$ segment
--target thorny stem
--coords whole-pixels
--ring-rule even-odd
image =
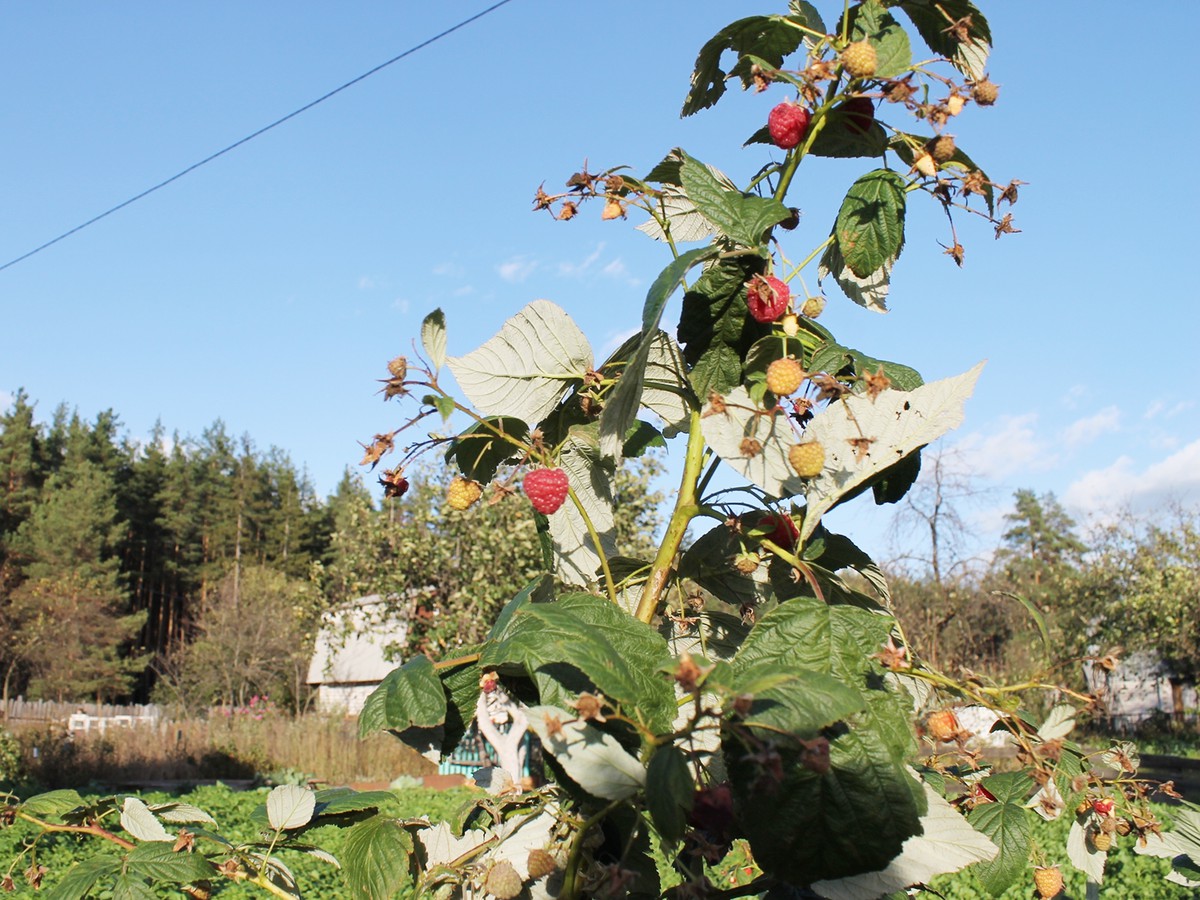
[[[691,410],[688,441],[680,487],[673,512],[664,537],[654,561],[635,615],[642,623],[651,624],[666,586],[672,562],[681,545],[690,521],[699,513],[696,490],[704,459],[705,443],[701,429],[701,414],[699,410]]]

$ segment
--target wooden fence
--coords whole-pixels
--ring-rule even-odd
[[[161,708],[153,704],[137,705],[121,705],[90,703],[63,703],[40,700],[29,700],[20,697],[6,701],[0,709],[0,723],[25,726],[60,724],[65,726],[70,718],[81,713],[90,717],[103,718],[128,717],[140,721],[161,719],[163,715]]]

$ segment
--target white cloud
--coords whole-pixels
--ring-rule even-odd
[[[457,297],[467,296],[475,292],[475,288],[471,285],[464,285],[457,288],[452,292],[452,296]]]
[[[1169,407],[1162,399],[1157,399],[1152,402],[1143,415],[1143,419],[1150,420],[1160,417],[1168,419],[1176,416],[1190,409],[1195,405],[1194,401],[1180,401]]]
[[[369,290],[377,287],[377,282],[369,276],[364,275],[359,277],[357,284],[358,289],[363,290]]]
[[[392,301],[392,306],[404,314],[408,313],[410,309],[410,302],[408,299],[401,297],[397,297]]]
[[[1085,385],[1079,384],[1070,387],[1062,399],[1062,404],[1071,409],[1077,407],[1079,403],[1088,393],[1088,389]]]
[[[954,443],[955,450],[961,454],[967,470],[981,476],[1000,480],[1018,472],[1039,471],[1051,468],[1055,460],[1047,445],[1036,436],[1035,427],[1038,418],[1033,412],[1019,416],[1005,416],[1000,421],[998,430],[993,433],[971,432]]]
[[[437,276],[454,277],[461,277],[466,273],[461,265],[451,262],[443,262],[433,268],[432,273]]]
[[[627,340],[634,335],[640,333],[640,328],[636,327],[627,330],[610,334],[610,335],[601,347],[598,357],[602,360],[606,359]]]
[[[558,262],[558,274],[565,277],[579,277],[587,273],[590,268],[599,260],[605,244],[601,241],[585,259],[578,263],[566,262]]]
[[[538,262],[522,255],[513,257],[507,261],[497,266],[496,270],[502,280],[512,283],[524,282],[538,266]]]
[[[1110,405],[1092,415],[1077,419],[1064,429],[1062,437],[1063,443],[1069,448],[1089,443],[1104,434],[1118,431],[1119,411],[1116,406]]]
[[[1126,507],[1136,510],[1142,510],[1169,505],[1173,502],[1190,502],[1200,498],[1200,440],[1195,440],[1178,451],[1138,472],[1132,459],[1123,455],[1105,468],[1087,472],[1070,485],[1064,494],[1065,504],[1086,514],[1102,513]]]

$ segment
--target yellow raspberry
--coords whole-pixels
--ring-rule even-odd
[[[1062,873],[1058,866],[1052,866],[1044,867],[1040,866],[1035,868],[1034,875],[1035,887],[1039,896],[1043,900],[1050,900],[1060,894],[1063,889],[1064,881]]]
[[[1091,834],[1091,841],[1092,845],[1097,851],[1106,852],[1111,849],[1113,842],[1112,835],[1103,831],[1099,831]]]
[[[825,452],[823,447],[819,442],[811,441],[794,445],[788,451],[789,462],[799,477],[807,479],[815,477],[821,473],[824,467],[825,459]]]
[[[529,851],[527,862],[527,868],[530,878],[535,880],[551,874],[557,869],[557,863],[551,854],[544,849],[536,848]]]
[[[484,887],[485,891],[491,894],[499,900],[514,900],[522,891],[524,886],[521,877],[512,864],[506,860],[502,860],[493,865],[488,874]]]
[[[869,78],[875,74],[878,62],[877,51],[869,41],[863,40],[854,42],[848,45],[841,55],[841,61],[844,69],[853,78]]]
[[[801,366],[794,358],[787,357],[775,360],[768,367],[766,374],[766,384],[768,389],[778,397],[789,396],[798,390],[806,375]]]
[[[482,493],[482,487],[478,482],[459,476],[455,476],[448,487],[447,494],[447,503],[453,510],[466,510],[478,501]]]

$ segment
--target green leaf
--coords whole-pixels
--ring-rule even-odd
[[[480,687],[479,681],[481,672],[477,663],[471,662],[449,668],[440,669],[438,673],[447,697],[447,710],[441,751],[444,759],[452,754],[474,718]],[[470,645],[458,648],[455,652],[464,656],[479,652],[483,645]]]
[[[360,823],[347,832],[341,860],[351,896],[373,900],[388,900],[411,883],[410,856],[413,851],[412,838],[397,819],[379,816]]]
[[[333,824],[332,819],[376,808],[393,800],[395,796],[387,791],[357,791],[347,788],[331,788],[315,792],[314,821],[321,818],[327,819],[320,824]]]
[[[762,603],[776,598],[768,574],[768,567],[762,564],[750,574],[740,573],[730,562],[741,550],[741,539],[731,528],[722,523],[712,528],[693,543],[684,553],[679,565],[679,576],[691,580],[724,602],[737,607]]]
[[[943,167],[960,169],[965,172],[979,171],[983,178],[984,198],[990,215],[994,213],[995,205],[995,191],[991,182],[973,159],[958,146],[949,160],[940,164]],[[916,158],[915,148],[924,147],[931,137],[901,132],[895,132],[889,142],[889,146],[906,165],[912,166]]]
[[[165,822],[185,824],[194,823],[216,824],[212,816],[203,810],[193,805],[176,801],[152,805],[148,808],[161,820]]]
[[[597,688],[611,698],[641,711],[645,718],[663,731],[669,728],[675,714],[675,696],[668,682],[655,673],[670,657],[665,641],[654,629],[635,619],[607,600],[588,593],[566,594],[553,604],[529,604],[515,611],[506,639],[486,646],[479,662],[484,668],[518,664],[543,687],[542,702],[567,703],[574,699],[573,691],[560,683],[556,667],[566,663],[583,671]]]
[[[1029,599],[1019,594],[1003,591],[995,591],[994,594],[1014,600],[1020,604],[1029,614],[1037,627],[1044,648],[1049,651],[1053,648],[1045,617],[1039,608]]]
[[[546,300],[535,300],[507,320],[499,333],[469,354],[447,360],[454,378],[477,410],[486,416],[512,417],[533,425],[549,415],[569,387],[581,383],[594,365],[591,348],[581,330],[562,308]]]
[[[584,790],[596,797],[611,800],[625,799],[638,792],[645,783],[646,772],[638,760],[625,751],[616,739],[562,709],[552,706],[533,706],[527,712],[530,728],[536,733],[545,751],[551,754],[570,778]]]
[[[741,58],[744,54],[752,53],[767,60],[775,67],[781,67],[785,57],[796,50],[805,35],[795,25],[808,23],[801,9],[800,14],[789,17],[773,16],[752,16],[738,20],[720,31],[700,49],[691,80],[691,86],[680,115],[686,117],[715,104],[724,93],[727,74],[721,67],[721,56],[728,50],[734,51],[740,59],[728,74],[741,76],[745,87],[753,83],[748,64],[743,66]]]
[[[154,891],[147,886],[145,882],[129,874],[121,874],[117,879],[113,887],[112,900],[158,900],[157,896]]]
[[[904,73],[912,64],[912,51],[907,33],[887,11],[883,4],[877,0],[870,0],[855,7],[851,33],[854,40],[868,39],[877,51],[876,78],[892,78]]]
[[[916,370],[904,365],[872,357],[860,351],[844,347],[834,342],[827,342],[814,352],[808,365],[809,371],[861,377],[869,372],[873,373],[882,370],[892,383],[891,387],[896,390],[905,391],[912,391],[924,384],[922,377]],[[864,389],[859,384],[858,389],[860,393]]]
[[[790,216],[790,211],[779,201],[725,189],[703,163],[684,153],[681,174],[684,189],[701,214],[726,237],[747,247],[758,248],[762,244],[767,229]]]
[[[528,441],[529,429],[525,422],[516,418],[494,418],[477,423],[453,439],[446,453],[446,461],[453,461],[465,476],[485,484],[494,478],[499,465],[514,459],[519,452],[518,446],[498,435],[507,435],[520,442]]]
[[[928,884],[935,876],[956,872],[970,865],[996,857],[998,849],[988,838],[972,828],[964,817],[926,784],[925,789],[929,812],[921,818],[922,834],[907,839],[900,854],[881,871],[865,873],[831,881],[820,881],[812,885],[814,891],[827,900],[860,900],[865,897],[884,897],[916,885]]]
[[[451,397],[441,396],[432,397],[432,404],[438,411],[445,423],[453,414],[456,408],[454,399]]]
[[[30,797],[21,804],[21,810],[35,816],[58,816],[84,805],[84,801],[77,791],[64,789],[46,792]]]
[[[160,842],[148,842],[137,845],[126,857],[127,870],[139,878],[158,882],[191,883],[213,877],[215,873],[214,866],[202,855],[185,852],[175,852],[171,844]]]
[[[163,826],[142,800],[134,797],[125,797],[120,818],[121,825],[127,832],[140,841],[174,841],[173,836],[167,833]]]
[[[387,675],[376,689],[369,695],[359,716],[360,737],[378,730],[391,729],[402,731],[409,727],[430,728],[442,724],[446,716],[446,699],[432,662],[421,654]]]
[[[749,315],[745,297],[745,285],[755,275],[763,272],[763,261],[755,255],[715,261],[684,295],[678,337],[684,348],[684,359],[692,368],[689,376],[696,395],[705,399],[712,390],[723,394],[742,381],[742,359],[754,342],[770,333],[770,328],[755,321]]]
[[[552,579],[548,576],[543,575],[528,584],[510,600],[504,606],[494,622],[488,636],[488,641],[498,641],[506,637],[514,613],[529,602],[544,602],[552,599],[553,583]]]
[[[624,713],[641,721],[657,732],[669,731],[676,712],[675,695],[670,683],[656,671],[670,659],[665,642],[654,630],[637,620],[628,618],[645,632],[629,643],[614,643],[602,632],[558,604],[546,604],[529,608],[531,613],[545,625],[542,640],[555,643],[557,662],[569,663],[582,671],[605,696],[621,705]]]
[[[865,116],[853,116],[846,113],[843,106],[839,105],[828,112],[824,126],[812,142],[808,155],[830,158],[880,157],[888,147],[887,131],[875,120],[866,121]],[[769,132],[764,132],[765,141],[760,139],[758,133],[749,142],[769,142]]]
[[[120,859],[108,857],[94,857],[73,865],[58,882],[47,889],[44,895],[47,900],[81,900],[91,894],[93,888],[101,878],[118,873],[121,867]]]
[[[889,170],[877,169],[861,177],[852,185],[842,203],[835,224],[838,246],[846,264],[854,274],[861,278],[866,278],[897,259],[904,244],[904,223],[906,204],[905,181],[898,173]]]
[[[277,786],[270,791],[266,803],[266,807],[269,823],[275,831],[292,830],[307,825],[312,818],[316,804],[316,797],[313,791],[297,785],[285,785]]]
[[[999,847],[999,855],[992,860],[981,862],[975,871],[986,890],[994,896],[1001,894],[1023,874],[1028,863],[1032,833],[1028,811],[1023,805],[1034,785],[1033,780],[1023,772],[995,773],[984,780],[983,785],[998,801],[979,805],[969,813],[968,819],[973,827],[990,838]]]
[[[648,764],[646,778],[646,802],[649,813],[656,829],[665,841],[673,843],[681,839],[687,826],[687,818],[693,806],[695,786],[687,759],[681,750],[673,745],[658,747]]]
[[[992,43],[990,27],[986,19],[971,0],[901,0],[897,5],[910,17],[921,37],[934,52],[949,58],[958,69],[974,81],[980,79],[984,74]],[[969,39],[962,43],[948,28],[951,24],[970,16]]]
[[[818,280],[822,281],[831,274],[840,288],[851,300],[869,310],[881,313],[887,312],[886,301],[890,288],[890,274],[893,263],[887,263],[866,277],[859,277],[850,269],[845,260],[835,234],[822,257],[818,267]]]
[[[650,287],[643,307],[641,341],[618,382],[611,392],[600,418],[600,450],[605,457],[618,458],[624,437],[634,421],[642,401],[643,387],[651,351],[658,340],[658,327],[664,307],[672,294],[683,282],[692,267],[717,254],[720,250],[715,245],[692,250],[677,257],[658,276]]]
[[[439,369],[445,364],[447,340],[444,312],[439,308],[427,315],[423,321],[421,329],[421,338],[423,346],[435,371]]]
[[[829,675],[780,664],[774,661],[767,665],[738,666],[735,661],[736,676],[731,688],[739,694],[752,694],[754,699],[744,719],[747,723],[794,734],[804,739],[812,739],[823,728],[864,709],[867,701],[862,694]]]

